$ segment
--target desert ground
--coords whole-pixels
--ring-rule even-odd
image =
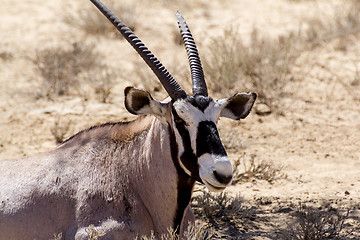
[[[178,0],[133,1],[114,0],[106,2],[120,9],[119,17],[132,24],[135,32],[186,89],[190,90],[187,57],[183,46],[178,43],[178,30],[174,12],[179,9],[187,21],[197,43],[202,60],[207,61],[212,44],[225,36],[225,30],[233,29],[245,48],[252,45],[254,28],[261,39],[274,45],[293,44],[288,53],[296,52],[290,63],[278,60],[275,65],[287,66],[276,86],[260,82],[257,86],[239,81],[232,84],[233,88],[217,90],[215,86],[209,89],[215,98],[225,98],[237,91],[262,91],[265,96],[259,98],[251,114],[239,122],[221,119],[218,126],[224,144],[232,161],[240,161],[237,171],[239,180],[224,191],[230,200],[240,196],[243,208],[251,211],[250,216],[216,222],[206,220],[208,215],[198,213],[198,223],[214,231],[212,238],[249,239],[359,239],[360,193],[360,1],[350,0],[218,0],[210,1],[200,0],[183,2]],[[132,115],[126,112],[123,102],[123,90],[127,85],[145,88],[160,100],[166,97],[164,90],[160,88],[155,77],[126,41],[113,32],[96,32],[96,26],[85,22],[92,18],[96,20],[95,9],[88,0],[54,0],[50,1],[30,0],[0,0],[0,160],[28,156],[55,148],[59,142],[86,128],[103,123],[135,119]],[[77,73],[67,73],[69,87],[57,92],[41,69],[46,69],[48,64],[43,57],[46,51],[59,52],[75,52],[76,46],[91,52],[89,65],[83,64]],[[336,212],[344,224],[336,226],[339,232],[332,235],[323,232],[322,238],[306,237],[301,231],[299,216],[302,210],[304,221],[311,221],[305,217],[314,213],[327,229],[329,211]],[[267,82],[272,75],[262,71],[262,79]],[[265,55],[255,64],[265,64],[269,56]],[[211,81],[215,78],[205,69],[205,77]],[[202,187],[198,185],[195,196],[202,196]],[[61,71],[72,71],[60,64]],[[290,235],[293,229],[298,235]],[[49,67],[48,71],[59,71]],[[253,50],[262,44],[252,46]]]

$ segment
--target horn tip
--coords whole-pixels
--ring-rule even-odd
[[[179,11],[178,9],[176,12],[176,16],[179,27],[180,28],[182,32],[186,32],[187,30],[187,26],[186,22],[184,18]]]
[[[176,17],[179,23],[181,23],[185,22],[184,18],[183,17],[179,11],[178,9],[176,12]]]

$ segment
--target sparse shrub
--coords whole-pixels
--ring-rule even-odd
[[[92,73],[88,74],[86,78],[88,78],[90,83],[94,89],[98,97],[100,102],[104,103],[108,103],[110,100],[111,91],[114,85],[114,79],[116,78],[115,74],[110,71],[106,66],[101,67],[103,68],[97,70]]]
[[[84,31],[89,34],[100,35],[105,35],[113,37],[121,37],[121,36],[113,25],[91,4],[81,4],[80,8],[76,7],[70,8],[65,12],[63,18],[64,22],[70,25],[78,28]],[[107,7],[117,15],[128,27],[134,31],[137,25],[137,8],[138,4],[133,1],[127,0],[122,0],[120,1],[103,1]]]
[[[299,209],[293,213],[293,220],[287,224],[286,228],[279,229],[278,235],[280,239],[289,240],[306,240],[329,239],[354,239],[353,232],[356,227],[359,231],[359,226],[358,219],[354,221],[355,225],[349,228],[349,223],[347,223],[351,218],[349,214],[350,213],[350,209],[343,213],[338,210],[328,206],[321,208],[315,208],[300,204]]]
[[[99,62],[100,56],[94,52],[93,46],[80,43],[74,43],[71,49],[68,50],[60,48],[51,48],[43,50],[37,52],[36,57],[32,60],[36,68],[40,73],[43,79],[41,96],[46,96],[50,98],[63,95],[69,94],[71,86],[77,88],[79,81],[78,76],[80,73],[88,71],[93,68],[99,66]]]
[[[205,57],[203,63],[208,82],[209,87],[214,93],[218,92],[224,94],[231,90],[234,93],[240,90],[250,90],[258,93],[260,101],[265,103],[272,108],[276,108],[274,107],[278,100],[284,93],[285,82],[290,80],[290,70],[300,53],[296,46],[296,37],[293,33],[286,36],[282,36],[277,39],[273,39],[266,37],[261,37],[255,28],[252,33],[250,44],[247,46],[243,43],[237,30],[233,28],[226,29],[222,35],[214,37],[209,46],[209,52]]]
[[[264,180],[271,183],[278,179],[282,178],[286,178],[286,175],[282,171],[282,167],[277,165],[270,161],[256,160],[256,155],[252,155],[248,159],[245,154],[244,154],[234,161],[233,166],[233,184],[236,184],[240,182],[244,182],[254,180],[252,179]],[[244,167],[240,166],[242,161],[243,166]]]
[[[189,225],[187,230],[184,234],[184,238],[187,240],[207,240],[214,239],[215,231],[214,229],[208,227],[200,226],[202,225],[191,226]]]
[[[71,121],[64,121],[59,117],[61,116],[56,116],[54,123],[54,124],[51,129],[51,132],[54,137],[57,144],[61,144],[64,141],[67,134],[70,129]]]
[[[212,227],[216,230],[216,234],[224,235],[230,237],[239,235],[240,232],[245,231],[244,227],[245,223],[249,220],[253,220],[255,215],[253,208],[248,207],[244,205],[243,199],[238,195],[234,197],[229,196],[227,193],[223,192],[219,194],[213,194],[207,191],[208,190],[203,190],[201,195],[194,196],[191,204],[195,214],[198,218],[202,219],[206,223],[208,227]]]
[[[184,236],[180,239],[185,240],[208,240],[213,239],[213,230],[211,229],[206,229],[203,227],[199,225],[193,226],[189,225],[187,230],[184,232]],[[179,240],[180,238],[172,228],[170,228],[169,230],[168,228],[168,233],[162,235],[158,240]],[[150,236],[144,236],[138,237],[134,240],[157,240],[153,232],[152,232]]]

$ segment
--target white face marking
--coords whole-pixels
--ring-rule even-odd
[[[179,159],[182,154],[183,154],[184,150],[183,141],[182,143],[181,137],[178,131],[174,131],[175,133],[176,139],[178,139],[177,141],[179,149],[178,157]],[[182,169],[190,176],[192,176],[191,171],[186,168],[182,162],[183,161],[179,161],[179,163]]]
[[[189,132],[191,141],[191,145],[195,155],[196,155],[196,141],[198,126],[201,121],[211,121],[215,123],[217,122],[220,116],[221,111],[221,107],[216,103],[218,102],[211,101],[206,109],[202,113],[202,111],[185,100],[181,99],[174,103],[174,107],[179,116],[186,122],[186,127]]]
[[[205,121],[210,121],[215,123],[218,121],[224,103],[220,101],[211,101],[204,111],[202,111],[185,100],[177,100],[173,105],[180,118],[184,120],[186,124],[185,127],[188,130],[190,137],[192,151],[196,156],[196,141],[198,133],[198,127],[200,122]],[[221,184],[214,174],[215,172],[223,176],[232,176],[232,166],[227,156],[220,156],[206,153],[198,158],[199,172],[200,177],[206,186],[212,191],[221,191],[232,182]],[[174,130],[178,144],[179,149],[178,158],[184,153],[184,148],[182,140],[177,128],[175,126]],[[190,172],[181,161],[179,161],[181,166],[186,173],[191,176]]]
[[[230,162],[227,156],[220,156],[209,154],[205,154],[198,158],[200,167],[199,171],[200,177],[208,188],[213,191],[220,191],[224,189],[227,185],[231,184],[231,180],[229,183],[225,184],[220,183],[216,178],[214,174],[214,170],[215,171],[222,174],[222,175],[226,175],[231,176],[232,174],[232,167]]]

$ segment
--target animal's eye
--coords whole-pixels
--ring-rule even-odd
[[[185,124],[185,121],[183,119],[179,118],[175,118],[174,120],[176,124]]]

